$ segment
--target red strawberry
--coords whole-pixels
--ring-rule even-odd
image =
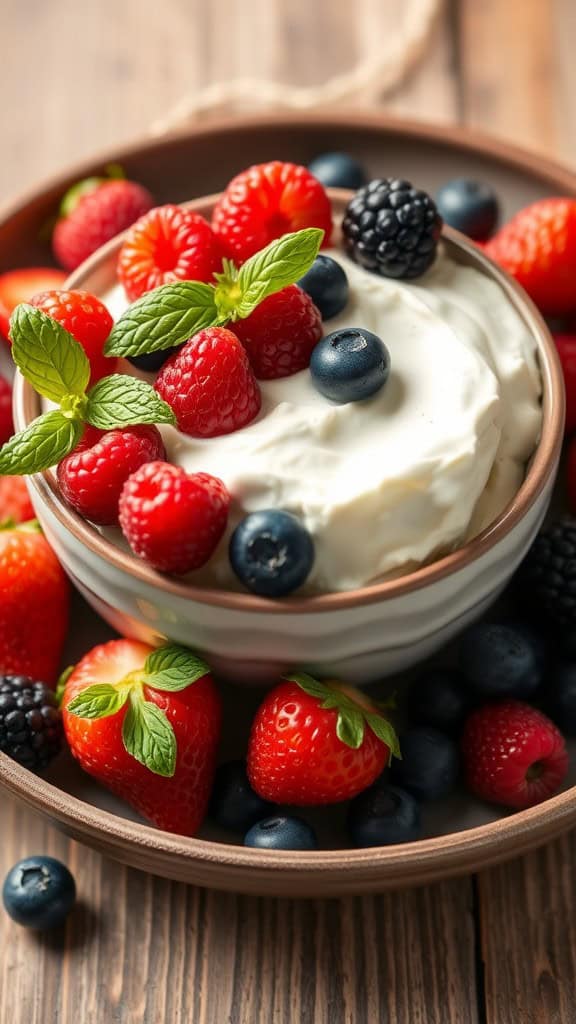
[[[120,251],[118,262],[118,276],[130,301],[161,285],[181,280],[211,282],[214,273],[222,269],[222,252],[220,244],[207,221],[201,216],[176,205],[166,205],[153,209],[136,223],[128,233]]]
[[[248,776],[255,791],[266,800],[303,806],[336,803],[353,797],[373,783],[388,763],[391,753],[397,753],[397,742],[394,730],[375,705],[362,693],[340,683],[319,682],[302,673],[282,682],[269,693],[257,711],[250,734],[247,764]]]
[[[542,312],[551,315],[560,315],[576,309],[576,199],[562,198],[548,198],[536,202],[522,210],[491,239],[485,244],[485,252],[516,279],[525,289]]]
[[[129,227],[152,207],[153,199],[149,191],[137,183],[125,180],[101,181],[95,188],[83,194],[79,193],[70,212],[57,222],[53,235],[52,244],[55,257],[62,266],[71,271],[77,267],[102,245]]]
[[[121,491],[128,477],[147,462],[165,459],[166,453],[162,437],[157,427],[150,425],[138,425],[104,432],[93,427],[87,427],[81,440],[72,453],[62,460],[57,471],[59,486],[68,503],[83,517],[102,525],[118,523],[118,507]]]
[[[119,508],[120,524],[125,537],[135,553],[159,571],[175,573],[185,573],[203,566],[212,555],[226,528],[230,498],[225,486],[220,480],[205,473],[189,474],[179,467],[164,462],[149,462],[128,479],[121,494]]]
[[[118,363],[118,359],[106,357],[103,352],[104,345],[113,326],[113,320],[105,305],[95,296],[85,291],[51,290],[34,295],[30,301],[32,305],[40,309],[55,320],[63,327],[82,345],[91,365],[90,386],[99,379],[116,371]]]
[[[236,335],[226,328],[214,327],[199,332],[165,363],[157,377],[154,385],[159,394],[172,408],[176,416],[179,429],[186,434],[198,437],[211,437],[229,433],[244,427],[253,420],[260,410],[261,394],[253,374],[245,351]]]
[[[553,335],[562,367],[566,396],[566,412],[565,433],[569,435],[576,430],[576,335],[554,333]]]
[[[321,315],[311,298],[296,285],[290,286],[264,299],[248,317],[235,323],[234,330],[246,349],[256,378],[269,379],[284,377],[304,369],[309,365],[311,352],[323,334]]]
[[[15,523],[23,523],[33,519],[35,514],[24,478],[20,476],[0,476],[0,524],[9,520]]]
[[[286,162],[274,161],[269,163],[252,166],[233,179],[215,206],[212,223],[214,229],[222,240],[228,254],[238,261],[243,261],[282,235],[309,227],[317,227],[325,230],[324,245],[328,244],[332,228],[332,215],[330,201],[323,186],[305,167]]]
[[[56,682],[62,650],[68,627],[69,599],[69,583],[53,551],[35,523],[22,526],[8,525],[0,528],[0,672],[25,675],[52,685]]]
[[[34,294],[44,290],[62,287],[66,279],[66,275],[63,271],[45,267],[36,267],[13,270],[0,275],[0,334],[9,341],[9,322],[10,316],[14,309],[19,303],[29,301]]]
[[[0,375],[0,444],[4,444],[14,433],[14,427],[12,413],[12,389],[11,385],[7,379]]]
[[[530,807],[546,799],[558,790],[568,771],[568,758],[564,738],[550,719],[537,709],[518,700],[505,700],[483,706],[472,713],[465,724],[462,739],[462,749],[467,785],[474,794],[484,800],[516,809]]]
[[[157,650],[136,641],[120,639],[93,648],[77,665],[66,683],[62,704],[64,728],[72,753],[84,770],[129,804],[139,813],[161,829],[192,836],[202,824],[213,780],[221,717],[220,700],[207,665],[184,648],[169,646]]]

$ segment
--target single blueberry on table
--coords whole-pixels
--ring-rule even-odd
[[[312,380],[317,390],[329,399],[340,404],[367,399],[380,390],[387,381],[390,371],[390,356],[388,350],[379,337],[362,328],[349,327],[327,334],[313,349],[310,364]]]
[[[324,255],[319,255],[308,272],[297,282],[300,288],[308,294],[320,312],[323,320],[331,319],[343,310],[347,304],[349,293],[348,279],[344,270],[334,259]]]
[[[350,837],[356,847],[373,847],[414,841],[421,836],[421,822],[420,807],[414,796],[400,787],[377,781],[374,785],[352,800],[349,807],[347,824]]]
[[[367,182],[367,176],[362,164],[349,154],[342,152],[328,152],[317,156],[308,166],[310,173],[326,187],[335,187],[353,189],[361,188]]]
[[[462,178],[458,178],[445,183],[439,190],[436,197],[436,203],[439,213],[448,225],[462,232],[477,241],[484,241],[493,234],[499,219],[499,203],[494,190],[488,185],[478,181]]]
[[[409,730],[400,737],[401,760],[395,759],[392,763],[390,770],[391,781],[409,792],[419,800],[431,800],[440,798],[451,792],[457,783],[459,772],[459,757],[456,744],[452,739],[437,729],[420,727]]]
[[[256,822],[272,813],[274,808],[271,803],[261,798],[252,788],[247,776],[245,760],[235,760],[220,765],[216,772],[209,812],[213,820],[222,827],[233,831],[244,832]]]
[[[238,525],[230,538],[229,555],[231,565],[238,578],[248,589],[261,596],[276,597],[287,595],[303,584],[311,571],[314,560],[314,544],[311,536],[297,517],[283,510],[269,509],[249,514]]]
[[[67,867],[54,858],[46,856],[33,856],[18,862],[9,872],[3,885],[3,900],[6,911],[15,922],[23,926],[39,930],[54,928],[60,925],[71,911],[76,899],[76,889],[74,880]]]
[[[431,726],[453,735],[459,732],[470,706],[470,698],[463,675],[453,669],[437,668],[429,671],[417,678],[410,688],[407,695],[407,709],[410,720],[419,725]]]
[[[297,850],[304,851],[317,849],[317,840],[313,829],[303,820],[296,817],[274,816],[261,821],[254,825],[247,833],[244,840],[244,845],[253,848],[276,850]]]
[[[180,346],[176,346],[158,351],[137,356],[131,356],[127,357],[128,361],[135,367],[145,372],[153,373],[161,369],[171,356],[178,351]]]
[[[542,681],[544,670],[542,642],[527,626],[517,626],[513,624],[484,622],[473,625],[461,636],[459,646],[459,665],[470,689],[478,696],[487,698],[502,697],[528,698],[537,690]]]

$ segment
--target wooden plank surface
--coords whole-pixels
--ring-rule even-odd
[[[19,1024],[318,1024],[567,1024],[576,1018],[575,910],[576,840],[565,839],[532,856],[480,876],[475,903],[472,880],[465,879],[409,893],[317,903],[249,899],[194,890],[127,870],[69,841],[4,797],[0,806],[0,876],[22,855],[44,851],[64,858],[77,876],[82,903],[63,931],[42,939],[18,929],[0,914],[0,1022]],[[359,0],[349,5],[307,0],[165,0],[160,6],[133,0],[50,0],[3,0],[3,52],[0,67],[1,122],[0,199],[93,152],[134,137],[204,85],[244,75],[313,86],[379,52],[390,36],[406,30],[411,0]],[[445,0],[424,61],[382,99],[381,107],[397,114],[439,121],[457,120],[576,163],[576,7],[573,0]],[[353,102],[379,99],[369,90]]]

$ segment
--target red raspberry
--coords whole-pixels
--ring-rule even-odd
[[[332,228],[332,215],[330,201],[323,186],[305,167],[286,162],[274,161],[269,163],[252,166],[232,180],[215,206],[212,223],[230,255],[238,261],[243,261],[283,234],[309,227],[317,227],[325,230],[324,245],[328,244]]]
[[[0,477],[0,523],[9,519],[17,523],[23,523],[35,518],[35,513],[31,503],[25,480],[20,476]]]
[[[568,436],[576,430],[576,335],[554,333],[554,338],[562,367],[566,396],[566,411],[565,432]]]
[[[69,271],[73,270],[102,245],[129,227],[152,207],[153,199],[148,190],[134,182],[123,180],[105,181],[92,191],[80,196],[71,213],[58,221],[54,230],[52,242],[54,254],[59,263]]]
[[[226,528],[230,498],[222,481],[205,473],[188,474],[181,468],[168,463],[152,462],[141,468],[129,478],[125,485],[120,498],[120,523],[123,533],[135,554],[160,571],[174,573],[185,573],[203,566],[212,555]]]
[[[562,198],[548,198],[536,202],[522,210],[491,239],[485,244],[485,252],[513,276],[525,289],[542,312],[551,315],[560,315],[576,310],[576,199]]]
[[[95,523],[112,525],[118,523],[118,504],[122,489],[129,476],[146,463],[166,457],[162,436],[154,425],[139,425],[104,432],[93,427],[87,427],[81,440],[72,453],[61,461],[56,472],[62,495],[79,514]]]
[[[264,299],[246,319],[237,321],[234,325],[234,330],[246,349],[256,377],[262,379],[272,379],[287,376],[304,369],[309,365],[311,352],[323,334],[321,315],[311,298],[296,285],[290,286]]]
[[[39,293],[32,297],[30,303],[54,319],[63,327],[82,345],[91,365],[90,386],[104,376],[114,373],[117,369],[118,359],[104,356],[103,349],[113,325],[113,319],[106,307],[97,297],[85,291],[52,290]]]
[[[251,369],[247,355],[237,336],[226,328],[212,327],[199,332],[165,363],[157,377],[154,385],[159,394],[173,409],[180,430],[192,436],[209,437],[230,433],[250,423],[258,413],[261,405],[261,394]]]
[[[0,375],[0,444],[4,444],[14,433],[14,427],[12,413],[12,387],[8,380]]]
[[[120,251],[118,262],[118,276],[130,301],[159,286],[179,280],[211,281],[214,273],[222,270],[222,250],[218,240],[207,221],[201,216],[176,205],[166,205],[154,209],[136,223],[128,233]]]
[[[538,710],[521,701],[507,700],[485,705],[472,713],[465,724],[462,739],[462,749],[467,785],[474,794],[482,799],[516,809],[526,808],[546,799],[558,790],[568,771],[568,755],[563,737],[551,720]]]

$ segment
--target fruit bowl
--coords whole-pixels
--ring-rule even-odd
[[[77,515],[61,498],[53,471],[32,477],[31,492],[35,510],[45,532],[75,586],[101,616],[122,634],[155,643],[162,637],[198,648],[221,675],[250,683],[275,679],[285,671],[304,665],[312,672],[367,683],[416,663],[442,646],[469,622],[480,616],[508,582],[538,530],[550,499],[559,459],[563,428],[563,386],[555,348],[541,317],[520,289],[463,236],[446,228],[443,242],[451,256],[497,281],[536,342],[543,383],[543,424],[541,438],[516,498],[486,530],[457,550],[402,577],[354,591],[277,600],[196,586],[153,571]],[[121,237],[100,249],[69,278],[69,286],[102,295],[113,285]],[[20,376],[15,389],[16,429],[23,429],[40,413],[39,398]],[[333,212],[338,222],[350,194],[332,189]],[[209,217],[216,197],[211,196],[188,204],[193,210]]]

